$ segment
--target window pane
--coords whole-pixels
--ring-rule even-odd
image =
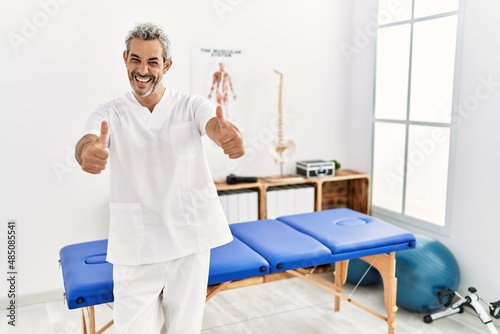
[[[401,124],[396,124],[376,122],[374,132],[373,184],[372,189],[372,204],[382,208],[400,213],[402,212],[403,179],[404,171],[405,131],[405,125]]]
[[[375,114],[375,118],[405,120],[407,111],[407,101],[409,57],[410,35],[410,24],[403,24],[405,25],[384,28],[380,28],[378,33],[377,44],[376,81]]]
[[[459,0],[415,0],[415,18],[418,18],[447,12],[454,11],[458,10]]]
[[[385,24],[407,20],[411,19],[412,4],[412,0],[379,0],[378,9],[378,23],[382,25]]]
[[[452,102],[457,24],[457,16],[453,16],[416,23],[414,26],[412,72],[410,106],[410,119],[414,121],[441,122],[450,122],[450,113]]]
[[[405,214],[437,225],[444,226],[445,221],[449,155],[450,133],[449,128],[444,128],[428,126],[420,126],[414,125],[409,127],[409,137],[406,193]]]

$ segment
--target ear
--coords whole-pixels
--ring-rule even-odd
[[[171,58],[169,59],[165,62],[163,70],[163,74],[165,74],[169,69],[172,65],[172,63],[173,63]]]
[[[123,52],[123,58],[126,65],[127,63],[127,52],[125,49]]]

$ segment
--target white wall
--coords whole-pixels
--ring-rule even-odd
[[[241,175],[271,175],[280,172],[267,152],[266,144],[258,141],[259,131],[269,127],[276,104],[277,88],[273,67],[279,68],[286,76],[285,103],[294,120],[286,129],[286,136],[297,141],[299,150],[284,170],[292,173],[295,160],[312,158],[339,159],[345,167],[367,172],[371,171],[371,128],[373,85],[374,38],[369,35],[375,11],[375,1],[270,1],[178,1],[161,2],[103,1],[34,0],[8,3],[0,23],[0,39],[2,84],[0,143],[2,158],[0,178],[0,259],[4,258],[7,219],[16,219],[18,224],[19,302],[24,303],[61,296],[62,281],[57,262],[59,249],[66,244],[107,237],[108,177],[87,175],[80,171],[72,157],[72,150],[87,116],[98,105],[128,91],[124,65],[120,62],[124,36],[134,23],[146,20],[158,22],[169,32],[174,44],[174,66],[165,80],[166,86],[189,91],[189,48],[191,44],[241,45],[250,48],[251,100],[249,107],[255,117],[247,126],[247,137],[255,139],[249,148],[256,154],[238,160],[237,167]],[[435,235],[453,251],[461,266],[463,287],[474,285],[487,300],[500,299],[500,288],[497,283],[500,267],[496,265],[497,240],[500,230],[496,209],[499,201],[500,175],[495,169],[500,163],[498,129],[500,97],[500,46],[500,3],[495,0],[474,1],[468,0],[466,4],[461,62],[459,104],[470,100],[481,83],[479,78],[493,78],[492,92],[469,115],[464,114],[457,132],[454,170],[451,232],[449,236]],[[42,4],[60,4],[46,7],[48,21],[35,32],[29,30],[24,44],[14,47],[7,36],[23,36],[23,28],[36,17],[43,20]],[[224,176],[229,170],[228,160],[210,146],[207,150],[214,175]],[[347,44],[357,46],[360,51],[348,58],[340,49]],[[214,5],[229,4],[224,13],[217,13]],[[0,280],[0,300],[4,299],[5,282]],[[363,29],[369,38],[359,37]],[[416,233],[430,233],[410,227]]]
[[[250,49],[249,68],[251,124],[245,124],[247,137],[254,138],[252,158],[240,158],[236,164],[241,175],[273,175],[280,172],[267,151],[267,143],[258,140],[260,130],[268,127],[276,110],[278,82],[272,68],[276,67],[285,74],[284,104],[295,119],[285,130],[286,137],[297,141],[298,151],[285,167],[285,173],[294,172],[295,160],[316,158],[339,159],[348,168],[351,157],[348,149],[349,133],[349,67],[338,48],[339,43],[349,35],[350,5],[348,1],[317,0],[312,2],[279,0],[233,1],[222,0],[196,1],[110,1],[32,0],[10,2],[4,6],[0,29],[1,70],[2,76],[1,96],[0,149],[2,153],[0,180],[0,267],[5,268],[7,220],[16,219],[18,227],[18,304],[62,297],[62,282],[57,253],[64,245],[107,237],[108,223],[108,175],[88,175],[80,171],[73,158],[73,150],[87,116],[100,104],[129,91],[122,55],[124,37],[134,23],[147,20],[160,23],[171,36],[174,48],[174,65],[165,79],[166,85],[174,89],[189,90],[190,64],[189,51],[192,44],[241,46]],[[229,172],[228,159],[208,146],[210,164],[215,175],[224,176]],[[0,280],[0,301],[5,299],[7,289],[5,280]]]
[[[497,256],[500,231],[500,220],[498,216],[500,177],[498,170],[500,163],[500,139],[498,132],[500,121],[500,42],[500,2],[493,0],[476,1],[466,0],[465,5],[459,80],[459,92],[457,102],[462,111],[457,124],[456,144],[452,170],[453,178],[451,213],[451,229],[449,235],[442,235],[411,227],[407,228],[415,233],[430,235],[440,240],[453,252],[459,263],[461,270],[461,291],[465,293],[468,286],[474,286],[487,301],[495,301],[500,299],[500,287],[498,280],[500,273]],[[352,60],[351,67],[351,112],[349,146],[349,160],[354,168],[369,172],[371,168],[371,131],[373,84],[373,59],[374,38],[369,41]],[[353,3],[352,37],[353,44],[358,32],[370,26],[373,16],[374,7],[367,6],[367,1],[358,0]],[[358,45],[364,45],[362,40],[357,40]]]
[[[466,287],[473,286],[489,301],[500,299],[500,286],[498,282],[500,271],[497,258],[498,250],[498,237],[500,233],[500,221],[497,210],[500,202],[500,175],[497,168],[500,164],[500,139],[498,132],[500,121],[500,65],[500,23],[498,19],[500,12],[500,3],[494,0],[476,1],[467,0],[465,6],[465,14],[462,53],[459,105],[462,111],[457,126],[457,131],[451,228],[451,237],[446,242],[458,258],[462,269],[463,283]]]

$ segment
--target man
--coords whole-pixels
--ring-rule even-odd
[[[210,249],[231,241],[232,237],[222,210],[203,150],[201,138],[205,133],[231,158],[241,157],[244,153],[242,137],[237,129],[225,119],[220,106],[216,109],[210,102],[198,96],[190,95],[163,87],[162,78],[172,66],[170,43],[164,32],[157,26],[148,23],[137,25],[126,37],[126,49],[123,54],[132,92],[100,106],[89,118],[85,127],[86,133],[76,145],[75,156],[84,171],[99,175],[110,164],[110,221],[107,260],[113,264],[114,294],[114,320],[117,333],[160,333],[161,329],[169,333],[200,333],[207,286]]]

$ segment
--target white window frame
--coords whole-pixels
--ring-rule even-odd
[[[459,0],[458,10],[450,12],[414,19],[413,17],[415,0],[412,0],[412,14],[410,19],[386,24],[380,24],[379,27],[388,27],[403,24],[411,24],[410,49],[408,70],[409,74],[408,79],[408,93],[406,111],[406,120],[395,120],[379,119],[375,118],[376,79],[377,70],[376,65],[377,53],[376,55],[377,43],[375,39],[375,60],[374,71],[372,113],[372,175],[374,175],[375,147],[375,126],[377,122],[385,122],[390,123],[405,124],[406,128],[405,149],[405,171],[403,191],[403,208],[406,198],[405,190],[406,188],[406,167],[408,151],[408,137],[410,125],[439,126],[450,128],[450,144],[449,149],[448,172],[445,221],[444,226],[439,225],[409,216],[376,206],[371,203],[371,214],[399,226],[404,227],[412,226],[444,235],[450,235],[452,218],[450,209],[452,204],[456,138],[456,129],[459,100],[458,102],[459,91],[461,55],[464,9],[465,1]],[[414,23],[453,15],[457,15],[457,28],[454,71],[452,101],[451,122],[448,124],[429,122],[411,121],[409,118],[409,106],[412,58],[413,38],[413,27]],[[373,200],[373,184],[372,182],[370,198]],[[379,8],[379,11],[384,9]]]

